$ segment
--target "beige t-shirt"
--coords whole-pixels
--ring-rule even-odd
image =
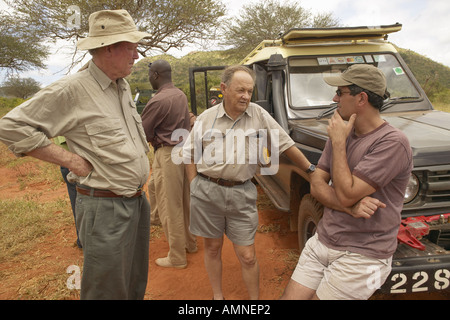
[[[244,181],[252,178],[260,165],[265,163],[266,149],[270,152],[271,168],[267,168],[268,173],[277,173],[273,169],[277,164],[278,155],[294,145],[294,141],[290,137],[265,109],[251,102],[246,110],[236,121],[227,115],[221,103],[205,111],[198,116],[193,128],[185,143],[183,153],[185,163],[192,162],[196,164],[197,171],[214,178],[219,178],[236,181]]]
[[[37,148],[44,147],[52,143],[50,139],[59,136],[64,136],[70,150],[89,161],[93,166],[93,171],[86,177],[79,177],[70,172],[69,180],[94,188],[110,190],[120,195],[130,196],[134,194],[138,187],[145,184],[149,175],[149,162],[146,154],[149,150],[142,125],[141,118],[136,110],[128,83],[123,78],[114,83],[91,61],[87,68],[73,75],[64,78],[43,89],[30,100],[15,108],[0,120],[0,140],[5,143],[15,155],[21,156]]]

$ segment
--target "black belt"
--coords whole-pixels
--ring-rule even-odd
[[[219,185],[227,187],[231,187],[244,184],[249,180],[243,181],[236,181],[228,180],[220,178],[213,178],[208,176],[201,173],[198,173],[198,175],[206,179]]]
[[[122,195],[118,195],[108,190],[104,190],[94,189],[76,186],[76,188],[77,192],[83,195],[85,195],[95,197],[116,198],[128,198],[128,197]],[[138,189],[136,193],[133,196],[129,197],[129,198],[133,198],[140,197],[142,193],[142,189]]]

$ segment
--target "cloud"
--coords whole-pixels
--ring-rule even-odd
[[[413,21],[407,25],[408,38],[402,39],[407,47],[432,59],[445,65],[450,66],[450,56],[448,53],[450,50],[450,24],[448,20],[450,16],[450,2],[438,0],[439,1],[426,1],[427,5],[418,15],[416,21]]]

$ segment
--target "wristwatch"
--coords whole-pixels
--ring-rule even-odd
[[[307,170],[306,171],[307,174],[311,173],[315,171],[316,167],[314,164],[311,164]]]

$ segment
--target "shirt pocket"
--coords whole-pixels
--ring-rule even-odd
[[[244,136],[245,138],[245,146],[238,147],[238,149],[245,150],[246,164],[265,166],[269,165],[270,161],[270,158],[268,146],[267,133],[264,129],[257,130],[247,130]]]
[[[137,158],[137,153],[133,145],[129,140],[124,132],[123,132],[121,123],[119,119],[108,119],[101,122],[97,122],[85,125],[86,130],[92,145],[93,149],[92,151],[106,164],[118,164],[131,161]]]

